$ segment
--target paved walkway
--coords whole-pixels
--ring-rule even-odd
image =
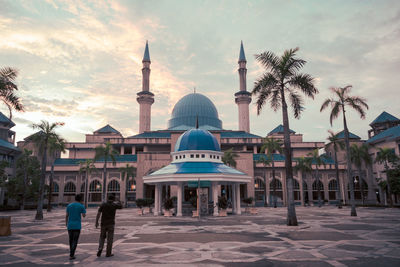
[[[65,210],[60,208],[46,214],[43,222],[33,221],[35,211],[0,212],[0,215],[12,215],[12,236],[0,238],[0,266],[63,266],[68,265],[91,266],[154,266],[165,264],[170,266],[185,265],[208,266],[354,266],[400,266],[400,209],[366,208],[357,208],[358,217],[350,217],[349,207],[339,210],[334,207],[296,207],[299,223],[298,227],[285,226],[286,208],[259,208],[259,215],[233,215],[225,218],[219,217],[205,217],[200,220],[187,217],[177,218],[154,217],[150,215],[138,216],[135,209],[118,210],[113,252],[116,256],[109,258],[97,258],[96,253],[99,230],[93,226],[97,209],[88,209],[88,215],[84,220],[75,260],[70,262],[68,258],[68,236],[65,227]]]

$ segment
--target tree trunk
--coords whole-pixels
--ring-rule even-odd
[[[351,215],[352,216],[357,216],[354,197],[354,190],[352,174],[352,168],[350,154],[349,135],[349,131],[348,131],[344,107],[342,108],[343,114],[343,118],[345,137],[346,156],[347,160],[347,173],[348,181],[350,192]]]
[[[282,86],[281,90],[282,110],[283,119],[284,133],[284,140],[285,162],[286,176],[287,198],[287,226],[296,226],[298,225],[295,208],[294,202],[293,187],[293,176],[292,159],[291,144],[290,137],[289,122],[287,109],[287,105],[285,99],[284,93],[284,89]]]
[[[275,177],[275,171],[274,162],[272,158],[272,170],[273,182],[274,180],[273,185],[273,194],[274,208],[277,208],[277,204],[276,187],[276,183],[277,181]]]
[[[53,183],[54,167],[54,160],[51,167],[51,170],[49,182],[49,186],[48,199],[47,212],[51,212],[51,206],[52,190]]]
[[[301,199],[303,203],[302,203],[304,207],[306,206],[305,201],[304,186],[304,177],[303,177],[304,175],[302,170],[300,174],[301,176],[301,190],[302,188],[301,193]]]
[[[107,172],[106,167],[107,163],[106,158],[107,156],[105,155],[103,171],[103,181],[102,196],[102,200],[104,204],[107,200],[106,191],[106,185],[107,187],[106,181],[107,183],[106,178],[107,178],[106,176]]]
[[[89,177],[89,173],[88,166],[86,166],[86,175],[85,179],[86,177],[85,186],[85,190],[84,194],[85,192],[84,201],[84,205],[87,210],[88,206],[88,187]]]
[[[359,179],[359,183],[360,191],[361,195],[362,205],[364,205],[364,194],[363,181],[361,173],[361,166],[358,167]]]
[[[393,203],[391,195],[392,195],[391,192],[391,188],[390,186],[388,173],[389,167],[387,163],[387,161],[385,161],[385,168],[386,176],[387,192],[387,198],[389,206],[389,207],[393,207]]]
[[[26,166],[24,166],[24,180],[23,185],[22,200],[22,204],[20,209],[23,210],[25,209],[26,195],[27,182],[28,178],[27,170],[28,166],[27,166],[28,164],[28,162]]]
[[[319,172],[318,166],[316,164],[316,183],[317,187],[318,203],[318,207],[321,207],[322,206],[321,201],[321,192],[320,187]]]
[[[264,172],[263,170],[264,180],[264,207],[267,207],[268,206],[267,199],[267,181],[265,167],[264,165]]]
[[[337,159],[337,154],[336,150],[334,151],[335,163],[336,180],[337,184],[338,198],[338,208],[340,209],[342,208],[341,191],[339,175],[339,171]]]
[[[35,220],[43,220],[43,206],[44,192],[45,176],[46,172],[47,154],[47,140],[45,140],[45,145],[43,151],[42,161],[41,172],[41,176],[39,186],[39,196],[37,204],[37,210],[35,218]]]
[[[128,176],[126,173],[125,186],[125,208],[128,208]]]

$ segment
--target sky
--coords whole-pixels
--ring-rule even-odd
[[[155,95],[155,102],[152,106],[152,130],[165,130],[174,105],[183,96],[195,91],[210,98],[216,106],[224,129],[238,130],[238,110],[233,94],[239,90],[238,61],[240,42],[243,41],[247,62],[247,90],[251,92],[255,80],[263,74],[264,68],[256,62],[254,55],[268,50],[280,56],[286,49],[299,47],[298,56],[308,62],[301,71],[314,77],[319,93],[314,99],[305,99],[305,108],[299,120],[290,115],[290,128],[304,135],[304,141],[326,141],[328,128],[338,132],[343,128],[341,117],[330,126],[328,111],[320,113],[321,103],[331,95],[330,87],[353,86],[352,94],[366,98],[369,108],[366,119],[362,121],[355,111],[347,111],[349,130],[366,140],[369,124],[384,110],[400,118],[399,92],[400,48],[400,4],[399,0],[363,1],[275,0],[261,1],[160,1],[111,1],[39,0],[13,1],[0,0],[0,67],[10,66],[19,70],[17,93],[25,108],[25,113],[13,112],[17,142],[35,132],[30,126],[43,120],[66,123],[58,132],[69,141],[82,142],[87,135],[109,123],[126,137],[137,134],[139,127],[139,107],[135,94],[141,90],[141,69],[145,43],[148,39],[151,61],[150,89]],[[257,115],[254,96],[250,108],[250,133],[264,136],[283,121],[281,111],[274,112],[268,105]],[[7,115],[9,110],[0,102],[0,111]]]

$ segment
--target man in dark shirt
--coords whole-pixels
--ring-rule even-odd
[[[110,257],[113,256],[112,251],[113,238],[114,234],[115,218],[116,209],[121,209],[122,205],[120,201],[114,202],[116,196],[110,195],[107,202],[102,204],[99,208],[97,213],[95,226],[98,228],[100,215],[101,213],[101,230],[99,242],[99,246],[97,256],[100,257],[104,246],[105,240],[107,236],[107,244],[106,257]]]

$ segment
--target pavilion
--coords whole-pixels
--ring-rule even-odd
[[[202,207],[208,207],[209,198],[213,203],[213,215],[218,217],[218,198],[221,194],[221,185],[231,186],[232,190],[232,209],[234,214],[241,214],[240,199],[240,184],[245,184],[250,183],[252,178],[244,173],[226,165],[222,161],[223,153],[217,140],[209,131],[197,128],[185,131],[178,139],[175,146],[174,152],[171,152],[172,162],[168,165],[148,175],[143,177],[143,183],[151,185],[155,185],[155,206],[154,215],[161,215],[162,211],[161,207],[162,201],[161,196],[162,186],[175,186],[177,194],[177,216],[182,216],[183,188],[186,186],[194,185],[200,189],[197,192]],[[211,192],[207,191],[211,186]]]

